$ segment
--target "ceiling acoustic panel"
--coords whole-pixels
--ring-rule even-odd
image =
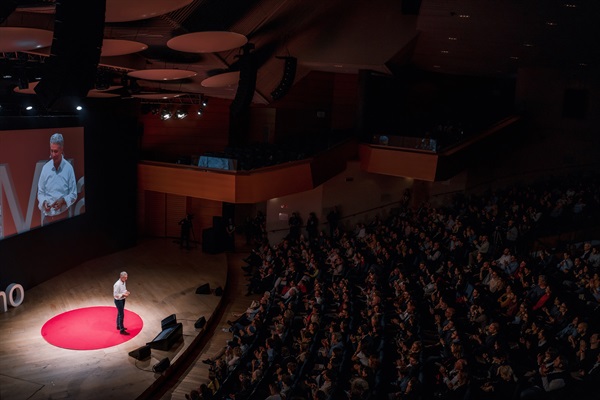
[[[148,47],[146,44],[139,42],[127,40],[111,39],[104,39],[101,52],[101,57],[106,57],[119,56],[131,54],[139,52],[147,49]]]
[[[141,94],[136,94],[132,95],[132,97],[141,99],[150,100],[164,100],[171,99],[179,97],[183,95],[182,93],[143,93]]]
[[[213,88],[225,87],[230,86],[237,85],[239,81],[240,71],[230,71],[232,72],[227,72],[212,76],[203,80],[200,84],[204,87]]]
[[[53,38],[53,31],[34,28],[20,27],[0,27],[0,52],[11,52],[28,51],[51,46]]]
[[[204,32],[196,32],[185,34],[172,38],[167,42],[167,46],[174,50],[193,53],[212,53],[226,51],[241,47],[248,42],[246,36],[234,32],[224,31],[206,31]]]
[[[167,81],[183,79],[190,78],[195,76],[198,74],[196,72],[188,70],[176,69],[147,69],[145,70],[139,70],[130,72],[127,74],[131,77],[139,79],[155,81]]]
[[[135,21],[148,19],[169,13],[182,8],[192,3],[192,0],[106,0],[106,7],[105,22],[110,23]]]

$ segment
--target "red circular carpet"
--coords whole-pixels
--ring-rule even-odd
[[[91,350],[111,347],[125,342],[136,336],[142,330],[143,322],[139,315],[125,309],[124,323],[131,335],[121,335],[116,328],[116,319],[117,311],[115,306],[98,306],[72,310],[53,317],[44,324],[41,330],[41,334],[47,342],[58,347],[77,350]]]

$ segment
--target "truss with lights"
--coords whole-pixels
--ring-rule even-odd
[[[208,98],[201,94],[182,93],[182,94],[175,97],[171,97],[165,96],[165,98],[140,99],[142,104],[149,104],[168,105],[172,104],[177,105],[198,105],[205,108],[208,104]],[[152,94],[160,94],[160,92],[152,92]]]

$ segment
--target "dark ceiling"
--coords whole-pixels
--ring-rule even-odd
[[[135,70],[160,68],[189,70],[198,73],[194,78],[167,82],[137,81],[144,91],[181,92],[231,99],[236,95],[237,84],[221,87],[204,87],[201,81],[218,73],[238,70],[242,50],[238,48],[226,52],[195,54],[172,50],[166,45],[169,39],[191,32],[214,31],[230,31],[244,35],[253,46],[252,53],[257,67],[256,86],[252,102],[266,105],[273,101],[271,94],[281,81],[284,69],[284,56],[297,58],[296,82],[311,71],[325,71],[354,74],[361,70],[370,70],[393,76],[407,64],[423,70],[448,74],[495,77],[515,77],[519,66],[558,67],[565,70],[592,70],[598,67],[600,48],[596,42],[599,32],[600,1],[590,0],[315,0],[106,0],[106,20],[104,24],[104,38],[130,40],[146,44],[148,49],[132,55],[100,58],[100,67],[116,75]],[[56,5],[54,1],[3,0],[3,27],[29,27],[54,30]],[[43,61],[51,49],[43,49],[23,54],[4,53],[0,68],[8,68],[16,60]],[[142,18],[124,22],[111,22],[121,10],[138,9]],[[181,8],[156,16],[164,4],[184,4]],[[15,86],[15,81],[5,81],[4,86]]]

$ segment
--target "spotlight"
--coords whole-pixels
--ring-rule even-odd
[[[25,110],[30,111],[33,109],[33,106],[29,105],[25,107]]]
[[[176,117],[179,119],[183,119],[187,116],[187,112],[183,110],[179,109],[176,112]]]
[[[80,111],[84,108],[82,106],[78,105],[77,107],[76,105],[76,110],[79,111]]]
[[[202,94],[200,94],[199,97],[199,105],[202,107],[206,107],[208,104],[208,99]]]
[[[197,114],[198,116],[202,116],[203,114],[203,109],[200,108],[197,110]]]
[[[162,121],[163,120],[167,120],[171,118],[172,116],[172,112],[166,109],[163,109],[160,117]]]

